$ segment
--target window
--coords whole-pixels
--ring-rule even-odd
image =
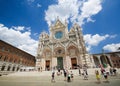
[[[15,67],[13,67],[12,71],[15,71]]]
[[[12,67],[8,66],[7,71],[10,71],[10,68]]]
[[[117,63],[118,63],[117,59],[116,62]]]
[[[11,61],[14,59],[10,58],[9,62],[13,62]]]
[[[116,67],[116,64],[113,65]]]
[[[15,64],[16,60],[16,58],[14,61]]]
[[[5,62],[7,58],[7,57],[5,55],[4,60]]]
[[[6,50],[4,49],[6,48],[2,47],[2,51]]]
[[[5,67],[5,65],[3,65],[1,69],[1,71],[4,71]]]
[[[2,57],[2,55],[0,55],[0,60]]]
[[[21,68],[17,67],[17,71]]]

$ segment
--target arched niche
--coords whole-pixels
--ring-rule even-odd
[[[73,46],[69,46],[67,49],[69,57],[70,56],[77,56],[78,54],[78,48],[76,48],[76,47],[72,45]]]
[[[103,66],[103,67],[107,67],[108,65],[111,66],[112,66],[110,62],[110,59],[105,55],[101,55],[100,58],[101,62]]]
[[[98,60],[97,56],[93,56],[93,59],[96,67],[98,68],[100,64],[99,59]]]

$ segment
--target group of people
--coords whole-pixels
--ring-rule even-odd
[[[73,75],[72,71],[69,72],[68,70],[64,69],[63,68],[64,80],[65,81],[69,82],[73,81]],[[52,72],[52,77],[51,82],[55,82],[55,71]],[[62,74],[62,73],[60,69],[58,69],[57,76],[63,75]]]
[[[105,79],[108,83],[108,75],[116,75],[116,71],[118,71],[114,68],[109,68],[109,73],[105,68],[101,68],[101,70],[99,71],[100,70],[95,70],[96,80],[97,78],[98,83],[101,83],[101,75],[104,76]],[[69,71],[65,69],[64,68],[62,73],[60,69],[58,69],[57,75],[60,76],[58,75],[62,75],[63,72],[64,76],[64,81],[70,82],[73,81],[74,75],[72,71],[71,70]],[[81,77],[82,75],[84,80],[88,80],[88,74],[87,67],[83,67],[82,71],[83,69],[82,73],[80,67],[79,70],[79,75],[80,75]],[[55,82],[55,71],[53,71],[52,74],[52,80],[50,81]],[[101,73],[99,72],[101,71]]]
[[[101,83],[100,77],[101,79],[100,75],[101,75],[103,75],[107,83],[108,81],[109,83],[108,78],[109,75],[114,76],[112,75],[116,76],[116,74],[117,70],[115,68],[111,68],[110,66],[109,71],[108,70],[107,72],[108,68],[104,69],[106,68],[101,68],[100,72],[101,70],[101,74],[100,74],[98,70],[95,70],[96,80],[97,78],[98,83]]]

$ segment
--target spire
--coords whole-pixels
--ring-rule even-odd
[[[59,20],[59,16],[57,16],[57,20]]]

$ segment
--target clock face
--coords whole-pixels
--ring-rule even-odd
[[[55,38],[57,39],[61,39],[63,36],[63,35],[62,31],[57,31],[55,34]]]

